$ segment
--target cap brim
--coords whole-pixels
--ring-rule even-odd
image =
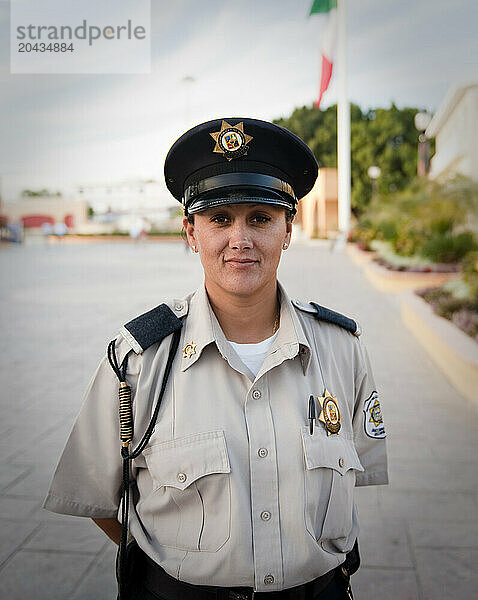
[[[291,198],[283,196],[271,190],[249,190],[243,192],[233,191],[220,194],[207,194],[198,198],[186,207],[186,214],[194,214],[212,208],[225,205],[250,203],[259,204],[274,205],[291,211],[295,214],[295,204]]]

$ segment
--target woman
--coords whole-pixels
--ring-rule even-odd
[[[172,147],[165,161],[166,184],[185,209],[184,227],[189,245],[200,257],[206,279],[195,293],[155,308],[125,325],[97,369],[59,464],[44,506],[51,511],[90,517],[118,544],[122,528],[117,519],[124,477],[121,520],[128,523],[132,543],[125,563],[120,559],[120,596],[138,599],[264,598],[351,599],[350,575],[358,566],[357,539],[358,525],[353,499],[353,485],[388,484],[384,426],[370,365],[355,322],[320,306],[291,300],[276,278],[281,253],[288,248],[297,201],[311,190],[317,175],[317,164],[309,148],[293,134],[273,124],[252,119],[231,119],[206,122],[185,133]],[[127,404],[122,404],[123,466],[119,451],[118,378],[123,390],[131,387],[134,432],[131,436]]]

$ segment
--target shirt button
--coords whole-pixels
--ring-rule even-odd
[[[345,467],[344,466],[345,463],[343,458],[340,458],[338,462],[339,462],[339,466],[341,467]]]
[[[176,311],[181,311],[183,309],[183,305],[179,303],[177,303],[174,308],[175,308]]]
[[[273,575],[270,574],[264,577],[264,584],[269,585],[274,583],[274,579]]]
[[[260,399],[262,395],[260,391],[258,390],[254,390],[252,393],[252,397],[255,399]]]
[[[261,514],[261,518],[263,521],[267,521],[270,520],[271,516],[271,513],[268,511],[263,511]]]
[[[258,453],[259,457],[263,458],[267,456],[268,454],[268,450],[265,448],[260,448],[258,451]]]
[[[184,483],[185,482],[187,478],[186,474],[182,473],[178,473],[177,478],[180,483]]]

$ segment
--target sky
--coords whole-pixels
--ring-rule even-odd
[[[17,199],[22,188],[62,190],[84,185],[103,184],[141,178],[162,181],[164,160],[170,145],[191,126],[209,119],[234,116],[269,120],[290,114],[296,106],[310,105],[317,98],[320,67],[320,43],[327,17],[321,14],[307,17],[313,0],[152,0],[151,21],[152,42],[151,73],[132,75],[10,74],[9,55],[10,19],[9,2],[0,0],[0,193],[6,202]],[[434,112],[451,87],[478,81],[478,5],[475,0],[347,0],[347,86],[350,100],[365,109],[373,107],[410,106]],[[334,76],[321,104],[325,107],[337,102],[337,88]],[[195,79],[185,83],[184,77]]]

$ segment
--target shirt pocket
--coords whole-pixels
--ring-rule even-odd
[[[161,545],[189,551],[216,551],[229,539],[231,513],[230,466],[224,431],[212,431],[187,436],[156,444],[144,450],[145,460],[153,482],[152,494],[140,507],[146,522],[152,522],[155,535]]]
[[[301,428],[305,466],[304,480],[305,514],[306,529],[315,541],[326,551],[332,553],[346,553],[352,548],[359,526],[353,516],[354,508],[354,492],[356,471],[364,471],[352,440],[338,434],[327,436],[325,431],[319,429],[310,435],[308,426]]]

